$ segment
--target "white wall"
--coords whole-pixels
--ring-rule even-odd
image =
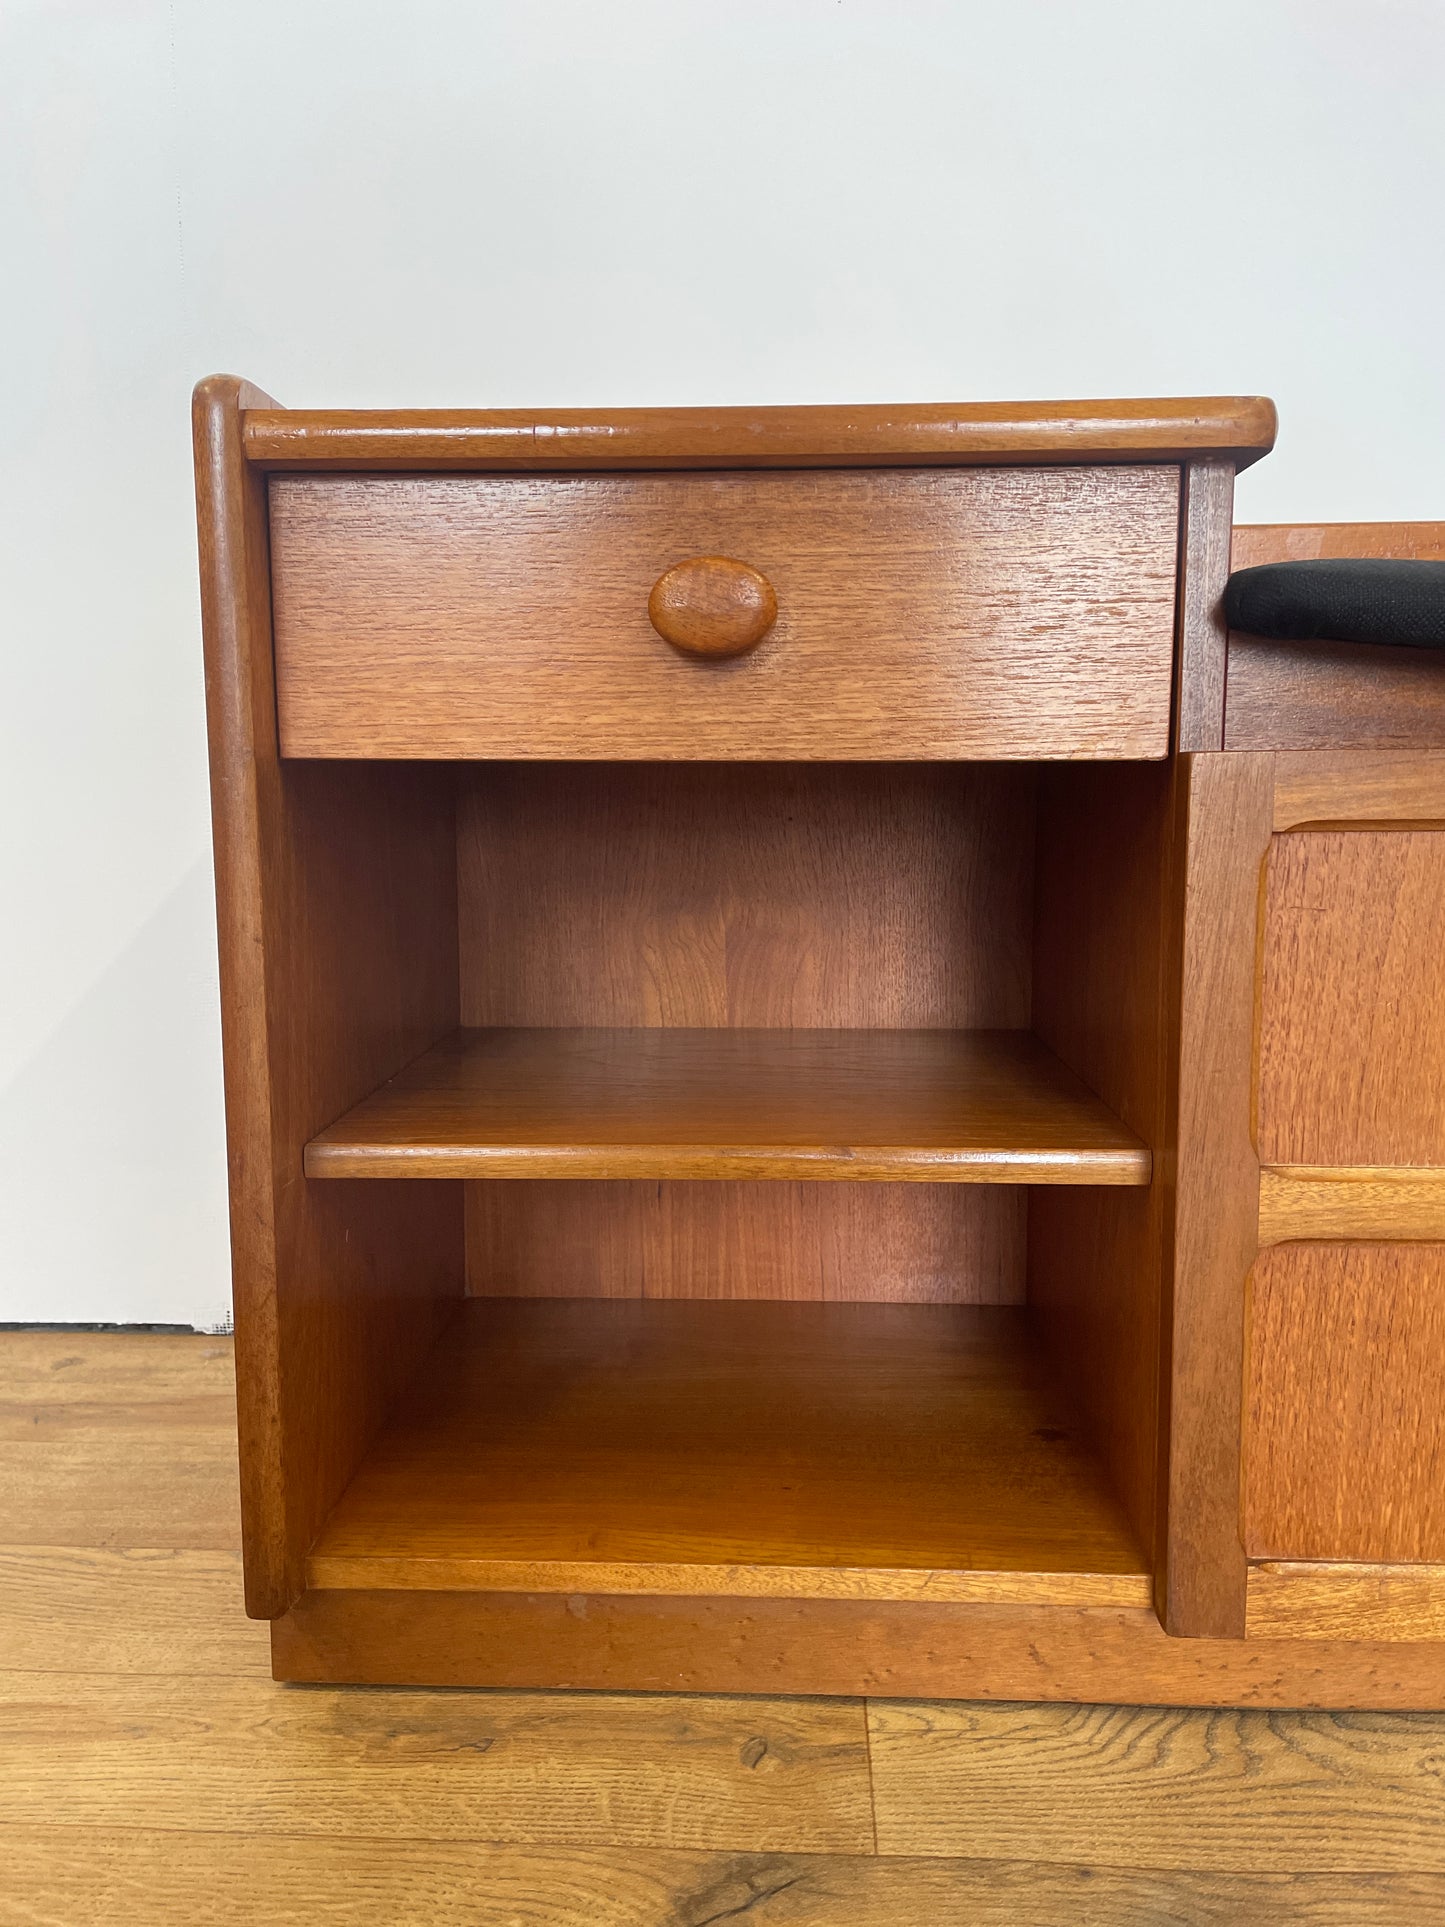
[[[1444,9],[1437,0],[1118,0],[915,0],[0,0],[0,380],[5,388],[0,456],[0,863],[0,1319],[217,1322],[228,1303],[218,1049],[187,411],[194,378],[230,369],[298,406],[700,403],[1269,392],[1281,406],[1280,450],[1240,482],[1240,513],[1251,519],[1445,517]]]

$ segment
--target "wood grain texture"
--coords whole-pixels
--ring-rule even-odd
[[[1334,748],[1445,749],[1445,673],[1436,650],[1328,641],[1304,643],[1281,642],[1233,633],[1230,638],[1225,746],[1231,749],[1329,750]]]
[[[1430,651],[1333,642],[1285,643],[1233,633],[1229,640],[1226,742],[1230,748],[1326,749],[1350,745],[1386,748],[1445,747],[1445,676]],[[1232,567],[1239,569],[1277,561],[1343,557],[1445,559],[1445,523],[1240,526],[1234,530]]]
[[[680,1566],[693,1568],[693,1592],[920,1596],[986,1581],[990,1597],[1015,1573],[1017,1597],[1050,1597],[1050,1574],[1066,1574],[1065,1598],[1086,1590],[1147,1599],[1147,1579],[1126,1527],[1055,1391],[1041,1378],[1018,1313],[972,1306],[472,1300],[324,1527],[308,1564],[312,1586],[400,1586],[404,1564],[419,1568],[409,1586],[554,1591],[681,1590]],[[579,1568],[596,1562],[599,1578],[589,1586]]]
[[[438,1044],[306,1145],[305,1170],[309,1178],[793,1179],[983,1183],[1148,1184],[1150,1152],[1066,1067],[1023,1031],[673,1029],[463,1029]]]
[[[1020,765],[490,765],[464,771],[458,798],[462,1018],[472,1024],[1016,1027],[1028,1024],[1035,776]],[[1023,1195],[992,1188],[876,1185],[496,1183],[468,1192],[469,1274],[473,1291],[578,1295],[800,1296],[1018,1301],[1023,1295]]]
[[[1352,1563],[1262,1562],[1251,1565],[1248,1584],[1247,1633],[1250,1637],[1277,1637],[1445,1642],[1445,1565],[1367,1565]]]
[[[280,742],[289,757],[673,759],[1159,757],[1167,751],[1177,562],[1178,474],[1172,467],[558,477],[276,476],[269,485]],[[779,617],[758,649],[724,664],[690,661],[660,641],[647,616],[648,595],[660,574],[700,552],[730,555],[766,575],[776,593]]]
[[[1203,1720],[1159,1708],[1146,1726],[1123,1709],[1058,1706],[991,1708],[875,1702],[868,1711],[880,1853],[948,1853],[962,1846],[1006,1856],[1028,1852],[1051,1860],[1267,1871],[1318,1868],[1362,1872],[1414,1867],[1445,1871],[1445,1832],[1440,1828],[1438,1768],[1419,1751],[1419,1723],[1400,1713],[1301,1716],[1284,1726],[1266,1712],[1228,1709]]]
[[[1445,823],[1445,755],[1428,752],[1383,750],[1377,751],[1282,753],[1275,758],[1275,830],[1286,831],[1310,825],[1344,825]]]
[[[0,1328],[0,1406],[5,1430],[13,1436],[31,1436],[54,1417],[96,1428],[145,1424],[174,1429],[217,1424],[234,1428],[235,1349],[230,1337],[198,1333],[115,1329],[99,1330],[67,1325],[49,1328]]]
[[[241,1541],[235,1456],[235,1383],[231,1344],[222,1340],[176,1334],[0,1333],[4,1377],[0,1385],[0,1544],[44,1548],[78,1547],[233,1550]]]
[[[1036,1189],[1029,1194],[1028,1297],[1041,1333],[1067,1383],[1075,1386],[1102,1456],[1151,1564],[1159,1559],[1162,1460],[1161,1281],[1166,1266],[1173,1191],[1172,1055],[1178,1024],[1177,922],[1174,893],[1182,887],[1179,787],[1169,766],[1094,766],[1046,772],[1041,779],[1037,844],[1033,1015],[1036,1031],[1155,1151],[1149,1189]]]
[[[862,1707],[846,1702],[567,1698],[543,1706],[527,1697],[325,1692],[283,1695],[257,1681],[96,1678],[77,1683],[45,1674],[0,1674],[11,1744],[0,1757],[0,1825],[46,1825],[62,1810],[70,1826],[186,1828],[202,1800],[209,1822],[223,1831],[447,1841],[503,1838],[533,1843],[867,1852],[873,1844]],[[669,1772],[658,1774],[649,1762],[663,1748],[671,1755]]]
[[[467,1186],[468,1289],[480,1296],[696,1298],[1016,1304],[1024,1301],[1027,1191],[1015,1186],[706,1182],[498,1181]]]
[[[1237,525],[1233,532],[1231,567],[1237,570],[1274,562],[1343,558],[1381,558],[1445,560],[1445,522],[1369,522],[1361,523],[1257,525]]]
[[[269,1643],[265,1629],[244,1615],[240,1551],[145,1548],[112,1549],[93,1543],[67,1546],[0,1545],[0,1648],[12,1669],[79,1676],[89,1674],[269,1677]],[[152,1471],[159,1489],[184,1480],[184,1448],[177,1446],[167,1466]],[[96,1505],[95,1542],[106,1537],[103,1500]],[[105,1480],[102,1472],[91,1493],[106,1493],[124,1482]],[[233,1437],[230,1474],[235,1475]]]
[[[1445,1165],[1445,863],[1445,832],[1372,830],[1352,832],[1304,831],[1276,838],[1269,857],[1261,960],[1257,1134],[1261,1161],[1273,1165]]]
[[[1259,1231],[1261,1244],[1303,1240],[1445,1240],[1445,1170],[1414,1167],[1271,1167],[1261,1169]]]
[[[1017,1028],[1029,1025],[1035,772],[1015,766],[862,765],[504,766],[465,770],[457,805],[462,1022],[469,1025]]]
[[[710,1699],[695,1722],[691,1704],[610,1700],[604,1720],[567,1695],[509,1695],[501,1721],[480,1731],[455,1723],[492,1705],[475,1697],[437,1709],[435,1694],[293,1694],[256,1675],[266,1633],[241,1615],[236,1554],[125,1554],[80,1547],[0,1552],[0,1642],[14,1671],[0,1685],[0,1797],[21,1781],[39,1752],[51,1802],[44,1822],[5,1824],[0,1921],[30,1927],[137,1919],[152,1927],[297,1927],[317,1920],[362,1927],[419,1919],[453,1927],[493,1918],[544,1927],[672,1922],[691,1927],[721,1918],[912,1927],[921,1919],[974,1923],[1179,1922],[1434,1922],[1445,1881],[1427,1872],[1267,1873],[1176,1865],[1200,1857],[1192,1833],[1158,1865],[1114,1866],[1093,1859],[990,1858],[1001,1821],[991,1797],[951,1815],[960,1857],[874,1856],[871,1827],[836,1832],[831,1848],[781,1851],[740,1844],[751,1816],[759,1837],[776,1836],[794,1814],[835,1828],[850,1810],[845,1771],[828,1749],[858,1757],[858,1728],[778,1722],[769,1701],[732,1699],[738,1721],[729,1732]],[[1252,1868],[1277,1837],[1302,1861],[1328,1821],[1357,1799],[1367,1817],[1340,1825],[1361,1864],[1409,1864],[1408,1825],[1384,1832],[1394,1805],[1376,1797],[1384,1745],[1407,1789],[1434,1770],[1440,1722],[1339,1721],[1325,1771],[1288,1772],[1290,1747],[1321,1760],[1310,1715],[1278,1714],[1247,1735],[1247,1753],[1219,1744],[1208,1713],[1161,1742],[1156,1708],[1124,1714],[1132,1732],[1084,1748],[1074,1785],[1015,1769],[1018,1707],[970,1728],[976,1745],[1004,1752],[1000,1798],[1037,1803],[1043,1848],[1108,1830],[1115,1805],[1169,1797],[1165,1777],[1205,1750],[1226,1762],[1202,1796],[1219,1858]],[[66,1333],[0,1334],[0,1392],[15,1402],[38,1382],[56,1408],[100,1394],[118,1415],[152,1395],[171,1406],[172,1466],[158,1475],[160,1493],[210,1426],[203,1404],[230,1348],[220,1341]],[[728,1812],[725,1846],[575,1844],[561,1836],[573,1820],[589,1840],[596,1817],[633,1830],[676,1798],[681,1832],[706,1797]],[[934,1607],[901,1606],[895,1657],[912,1666],[931,1642],[954,1670],[979,1637],[940,1623]],[[90,1484],[91,1522],[102,1532],[123,1471],[125,1423]],[[625,1653],[638,1640],[605,1600],[550,1601],[573,1629],[609,1622]],[[710,1660],[759,1662],[759,1625],[748,1601]],[[918,1779],[928,1789],[937,1760],[934,1727],[921,1724]],[[1225,1818],[1227,1762],[1238,1762],[1249,1801]],[[907,1740],[888,1744],[889,1774],[912,1773]],[[78,1769],[79,1813],[55,1782],[65,1768]],[[823,1622],[824,1665],[839,1663],[835,1625]],[[1197,1657],[1202,1642],[1166,1642],[1154,1625],[1152,1642]],[[1048,1617],[1027,1666],[1048,1664]],[[429,1805],[421,1838],[396,1831]],[[179,1699],[167,1674],[190,1675]],[[54,1676],[37,1696],[30,1674]],[[1282,1642],[1264,1642],[1276,1668]]]
[[[276,1677],[295,1680],[680,1692],[792,1692],[1023,1701],[1105,1701],[1147,1705],[1445,1709],[1445,1644],[1169,1637],[1153,1610],[864,1601],[471,1593],[310,1591],[271,1629]]]
[[[240,411],[257,396],[228,377],[198,387],[193,410],[220,955],[247,1598],[258,1617],[281,1611],[299,1588],[301,1556],[391,1401],[436,1331],[439,1304],[462,1288],[461,1198],[442,1188],[315,1188],[298,1181],[305,1140],[457,1022],[454,835],[449,793],[430,772],[282,766],[277,748],[264,479],[245,464]]]
[[[1218,750],[1224,746],[1228,634],[1222,611],[1222,596],[1229,576],[1235,467],[1227,461],[1203,460],[1184,465],[1180,517],[1180,580],[1178,610],[1176,748],[1181,752]]]
[[[1025,1573],[1013,1570],[943,1571],[850,1566],[668,1563],[664,1561],[550,1560],[443,1557],[331,1555],[323,1545],[310,1559],[308,1577],[314,1588],[347,1592],[358,1589],[440,1592],[563,1594],[575,1599],[592,1594],[750,1599],[943,1601],[972,1604],[1036,1605],[1054,1608],[1148,1605],[1152,1593],[1148,1573]]]
[[[1445,1562],[1445,1247],[1440,1244],[1275,1245],[1261,1254],[1250,1281],[1242,1510],[1246,1546],[1252,1559]]]
[[[657,632],[682,653],[709,659],[732,657],[754,648],[777,620],[777,598],[767,578],[747,565],[726,557],[700,556],[680,562],[660,575],[648,597],[648,617]]]
[[[1252,1127],[1255,990],[1261,879],[1273,822],[1273,774],[1270,756],[1220,754],[1189,758],[1182,944],[1173,1251],[1166,1269],[1166,1328],[1169,1333],[1166,1624],[1174,1635],[1230,1637],[1243,1633],[1246,1573],[1239,1533],[1238,1499],[1245,1280],[1258,1245],[1258,1165]]]
[[[239,1545],[241,1536],[235,1458],[228,1434],[219,1430],[208,1440],[198,1440],[194,1452],[174,1478],[170,1477],[174,1448],[172,1440],[139,1426],[127,1443],[114,1513],[102,1542],[111,1547],[199,1547],[225,1551]],[[45,1546],[90,1543],[94,1485],[98,1468],[116,1448],[110,1436],[96,1435],[83,1441],[70,1437],[62,1445],[21,1442],[0,1444],[0,1542]]]
[[[533,411],[284,411],[258,403],[244,420],[247,459],[263,468],[549,470],[928,465],[1181,460],[1207,450],[1243,468],[1272,448],[1278,422],[1272,402],[1256,397],[956,404]]]
[[[1113,1927],[1236,1927],[1241,1920],[1268,1919],[1274,1927],[1431,1927],[1445,1905],[1445,1875],[1426,1873],[1267,1873],[968,1858],[932,1858],[513,1845],[502,1843],[384,1841],[118,1829],[78,1831],[61,1826],[12,1829],[6,1835],[7,1870],[17,1899],[0,1905],[6,1927],[76,1927],[77,1922],[142,1919],[161,1927],[394,1927],[398,1921],[423,1920],[431,1927],[473,1927],[494,1921],[513,1927],[695,1927],[741,1917],[774,1927],[916,1927],[925,1920],[943,1927]]]

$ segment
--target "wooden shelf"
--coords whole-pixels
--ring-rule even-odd
[[[1091,1091],[1030,1034],[1023,1031],[628,1029],[481,1029],[456,1031],[307,1145],[304,1170],[312,1178],[799,1179],[1113,1185],[1148,1184],[1151,1153]]]
[[[309,1559],[312,1588],[955,1600],[1147,1607],[1152,1584],[1121,1514],[1040,1367],[1023,1311],[993,1307],[712,1301],[468,1299],[392,1422],[331,1515]]]

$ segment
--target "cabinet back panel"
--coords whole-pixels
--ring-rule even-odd
[[[1017,1027],[1029,1023],[1034,774],[1016,766],[496,765],[462,771],[458,818],[462,1022],[466,1024],[823,1027]],[[475,1294],[829,1298],[1014,1303],[1023,1298],[1024,1191],[955,1185],[523,1183],[468,1186],[468,1286]]]
[[[462,772],[458,817],[462,1023],[472,1025],[1012,1028],[1029,1024],[1034,773],[1011,765],[487,765]]]
[[[1026,1191],[1025,1187],[924,1184],[501,1181],[466,1185],[469,1289],[474,1295],[887,1301],[1015,1304],[1023,1301]]]
[[[1398,748],[1445,746],[1445,682],[1428,650],[1331,641],[1282,642],[1232,634],[1228,644],[1226,749],[1325,750],[1345,745]],[[1445,522],[1237,526],[1233,531],[1231,566],[1236,570],[1276,562],[1330,558],[1385,558],[1445,561]]]

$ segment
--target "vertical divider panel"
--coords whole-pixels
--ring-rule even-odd
[[[1161,1283],[1166,1261],[1173,1168],[1169,1145],[1171,1068],[1178,1013],[1171,987],[1171,945],[1175,925],[1177,780],[1169,763],[1067,766],[1043,773],[1037,837],[1033,1029],[1154,1151],[1154,1178],[1148,1189],[1034,1187],[1029,1196],[1027,1292],[1043,1337],[1084,1412],[1146,1558],[1158,1562],[1163,1410],[1161,1404]]]
[[[1259,1166],[1253,1136],[1254,1069],[1262,888],[1274,819],[1274,757],[1268,753],[1225,753],[1184,758],[1188,801],[1185,834],[1173,1253],[1168,1269],[1169,1449],[1163,1613],[1169,1632],[1191,1637],[1241,1637],[1245,1626],[1246,1564],[1239,1522],[1246,1280],[1258,1248]]]

